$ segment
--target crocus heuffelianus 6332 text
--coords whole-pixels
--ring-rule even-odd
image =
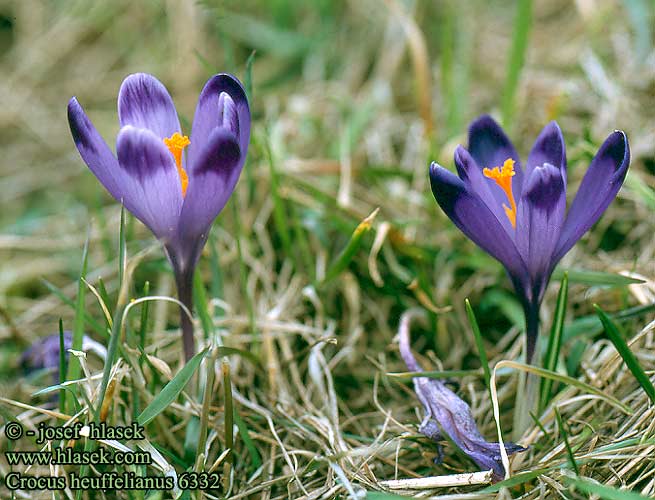
[[[191,311],[193,274],[213,221],[223,208],[234,189],[244,164],[250,138],[250,113],[247,98],[241,83],[232,75],[220,74],[210,77],[200,94],[189,138],[183,135],[177,113],[171,97],[164,85],[150,74],[132,74],[124,80],[118,93],[118,116],[120,128],[116,141],[116,156],[111,150],[91,122],[74,96],[68,104],[68,117],[73,138],[82,158],[94,174],[116,200],[148,227],[163,244],[174,271],[180,301]],[[181,310],[181,322],[185,356],[187,360],[194,354],[193,326],[190,318]]]
[[[435,163],[430,166],[431,187],[438,204],[459,229],[506,268],[525,312],[527,341],[527,361],[531,361],[535,348],[539,326],[539,308],[552,273],[557,263],[601,216],[616,195],[624,181],[630,161],[628,139],[622,131],[613,131],[593,158],[567,213],[566,206],[567,164],[564,140],[557,122],[550,122],[538,136],[523,168],[516,150],[500,126],[490,117],[485,115],[474,121],[469,127],[469,148],[457,147],[454,158],[458,176]]]

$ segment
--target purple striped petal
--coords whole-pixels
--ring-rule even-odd
[[[107,144],[100,135],[87,116],[75,97],[72,97],[68,105],[68,118],[71,132],[76,146],[82,158],[96,177],[115,199],[120,202],[122,197],[122,188],[125,178],[125,174],[120,168],[116,158]]]
[[[461,231],[484,250],[502,263],[508,271],[515,282],[520,281],[527,275],[526,267],[513,241],[495,215],[478,195],[468,188],[467,184],[452,173],[433,162],[430,168],[430,178],[432,190],[435,198],[442,209]]]
[[[169,137],[181,130],[177,113],[171,97],[164,85],[152,75],[140,73],[127,76],[121,85],[118,96],[118,114],[120,126],[132,125],[137,128],[148,129],[161,139]]]
[[[160,239],[166,243],[174,237],[178,223],[183,200],[180,179],[173,157],[161,139],[150,130],[136,128],[129,125],[122,128],[117,137],[117,154],[120,165],[127,175],[127,182],[121,187],[125,207],[147,226]]]
[[[242,159],[245,160],[250,138],[250,113],[246,94],[240,82],[233,76],[226,74],[218,74],[209,79],[201,92],[196,109],[190,138],[191,143],[188,149],[188,159],[190,184],[197,164],[203,163],[201,157],[203,155],[212,133],[218,127],[223,127],[230,131],[237,137]]]
[[[566,187],[566,152],[564,139],[560,127],[555,121],[552,121],[545,126],[537,138],[528,157],[524,174],[524,179],[528,179],[534,169],[547,163],[556,167],[561,170],[564,184]]]
[[[210,227],[213,221],[223,208],[233,191],[240,175],[244,161],[237,138],[229,129],[222,127],[216,127],[205,144],[205,149],[195,155],[193,175],[190,179],[189,185],[181,212],[178,236],[179,242],[187,242],[186,248],[177,250],[181,268],[194,265],[207,238]],[[195,241],[197,245],[189,246],[190,241]]]
[[[492,168],[503,165],[508,158],[512,158],[515,162],[515,174],[512,180],[512,189],[515,199],[519,199],[521,194],[521,188],[523,181],[523,174],[519,156],[512,143],[498,123],[488,115],[483,115],[471,123],[469,130],[469,151],[478,164],[480,168]],[[495,198],[501,205],[506,202],[506,195],[500,187],[493,185],[491,190]]]
[[[566,217],[553,260],[553,267],[570,249],[598,220],[616,196],[625,179],[630,161],[630,151],[627,137],[623,131],[615,131],[606,139],[593,159],[582,181]]]
[[[551,270],[551,260],[562,229],[566,207],[566,200],[565,187],[560,169],[546,162],[544,165],[533,168],[523,187],[523,194],[517,208],[517,214],[516,245],[526,264],[531,277],[532,287],[530,299],[540,301],[541,297],[549,279]]]
[[[459,176],[482,200],[496,217],[512,240],[514,237],[514,229],[511,224],[505,213],[501,203],[493,196],[491,189],[492,185],[497,186],[494,182],[484,176],[482,170],[467,150],[461,146],[457,146],[454,155],[454,162]],[[503,199],[503,203],[508,204],[507,199]]]

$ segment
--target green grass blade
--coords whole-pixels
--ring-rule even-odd
[[[630,370],[633,374],[652,402],[655,403],[655,387],[641,366],[633,353],[610,318],[598,305],[594,304],[594,307],[602,323],[606,333]]]
[[[646,500],[650,498],[631,491],[625,490],[620,490],[612,487],[599,484],[583,478],[572,478],[564,477],[564,480],[578,490],[590,495],[594,495],[603,500]]]
[[[571,466],[575,472],[576,475],[579,475],[579,469],[569,442],[568,436],[561,418],[560,412],[555,407],[555,414],[559,430],[563,440],[567,453],[568,458]]]
[[[368,500],[404,500],[408,497],[397,495],[392,493],[375,491],[367,491],[365,499]]]
[[[242,296],[245,298],[249,322],[250,331],[254,335],[256,331],[255,315],[253,302],[247,287],[247,274],[246,265],[243,256],[243,252],[241,240],[243,232],[240,216],[238,212],[239,200],[239,195],[238,190],[235,190],[231,197],[232,212],[235,226],[235,238],[237,246],[237,251],[239,259],[239,271]]]
[[[104,400],[109,382],[112,367],[115,361],[122,329],[124,305],[120,303],[117,307],[113,320],[113,325],[107,350],[107,357],[103,369],[103,376],[100,388],[98,400],[94,415],[96,423],[100,423],[100,413]]]
[[[591,315],[576,319],[565,327],[563,337],[563,342],[565,343],[575,339],[577,337],[588,338],[593,338],[603,331],[603,326],[597,315]],[[608,315],[613,321],[623,321],[644,315],[651,312],[655,311],[655,304],[648,304],[631,307]]]
[[[59,383],[62,384],[66,381],[67,367],[66,353],[64,339],[64,334],[63,321],[60,317],[59,322]],[[66,391],[62,388],[59,395],[59,407],[60,413],[65,413],[66,407]]]
[[[170,380],[138,417],[137,421],[139,425],[144,426],[156,417],[160,413],[166,409],[178,396],[192,377],[206,353],[206,349],[197,354],[187,362],[183,368]]]
[[[377,208],[376,210],[363,220],[355,229],[348,243],[336,259],[329,267],[321,284],[326,284],[339,275],[347,267],[354,257],[360,247],[364,237],[371,229],[372,223],[378,212]]]
[[[625,182],[625,186],[635,193],[639,197],[640,201],[646,205],[651,210],[655,210],[655,189],[649,186],[646,180],[638,173],[634,171],[630,171],[626,177]]]
[[[253,81],[253,68],[256,52],[253,50],[246,61],[245,67],[244,86],[251,110],[254,104]],[[246,164],[244,168],[248,189],[248,201],[250,204],[253,200],[256,192],[256,182],[254,177],[252,168],[247,168],[251,154],[246,160]]]
[[[499,482],[480,490],[480,494],[493,493],[499,491],[503,488],[509,488],[526,483],[549,471],[551,468],[543,468],[526,472],[515,474],[508,479]]]
[[[99,277],[97,281],[96,289],[99,295],[101,300],[105,305],[110,315],[113,316],[113,311],[111,307],[111,304],[107,290],[102,277]]]
[[[620,409],[626,414],[631,415],[634,413],[632,409],[614,397],[609,395],[602,390],[572,377],[549,371],[539,367],[509,360],[502,360],[496,364],[494,369],[497,371],[504,367],[512,368],[535,374],[541,377],[549,378],[567,385],[576,387],[590,394],[594,394],[608,403]]]
[[[120,290],[122,285],[125,272],[127,255],[126,250],[126,237],[125,226],[126,220],[125,209],[124,205],[121,205],[120,223],[119,230],[119,262],[118,277],[119,275],[118,289]]]
[[[302,223],[298,207],[290,204],[291,217],[293,232],[293,236],[297,246],[300,257],[300,261],[303,265],[306,272],[314,279],[315,277],[314,261],[312,253],[305,229]]]
[[[84,330],[85,300],[86,285],[85,280],[87,272],[89,240],[90,236],[88,233],[82,255],[82,263],[79,280],[77,298],[75,308],[75,315],[73,325],[71,348],[79,351],[82,349]],[[80,375],[81,367],[78,361],[68,363],[68,368],[67,379],[78,379]]]
[[[255,368],[262,370],[262,365],[260,359],[254,354],[252,352],[235,348],[223,346],[219,346],[215,349],[217,350],[217,355],[220,356],[238,355],[252,362]]]
[[[103,374],[97,402],[95,408],[89,405],[93,412],[94,420],[96,424],[100,423],[100,415],[109,382],[111,371],[118,349],[118,345],[121,334],[123,315],[125,304],[118,302],[113,320],[113,324],[107,351],[107,355],[103,369]],[[97,441],[89,439],[85,442],[84,452],[88,453],[92,452],[97,445]],[[80,475],[87,475],[89,465],[82,465],[80,471]],[[82,489],[76,493],[76,498],[80,500]]]
[[[636,61],[646,61],[652,46],[652,39],[653,35],[652,31],[653,21],[653,5],[652,1],[646,0],[623,0],[623,4],[628,13],[629,19],[633,27],[635,35],[635,47],[637,54]]]
[[[514,22],[513,35],[504,90],[502,98],[502,117],[503,123],[507,129],[511,127],[515,104],[515,96],[519,81],[520,74],[523,67],[528,45],[528,39],[530,28],[532,21],[532,0],[518,0]]]
[[[490,387],[491,373],[482,337],[476,317],[468,299],[465,299],[465,305],[467,316],[473,332],[481,363],[484,375],[485,383],[488,391],[490,392]]]
[[[645,281],[638,279],[617,274],[599,271],[592,271],[573,269],[568,269],[556,268],[553,274],[553,279],[558,280],[562,280],[566,274],[570,282],[592,286],[607,286],[611,287],[620,286],[626,286],[632,284],[639,284]]]
[[[231,450],[225,462],[231,464],[235,461],[234,460],[233,423],[233,410],[232,387],[230,373],[230,366],[228,360],[224,359],[222,363],[222,369],[224,392],[225,419],[224,424],[226,448]]]
[[[45,279],[41,279],[41,283],[54,295],[58,297],[65,304],[75,310],[76,306],[75,302],[66,296],[62,290],[58,287]],[[108,337],[106,328],[102,326],[89,314],[85,312],[84,315],[84,319],[87,325],[97,333],[106,338]]]
[[[239,433],[250,455],[252,462],[251,473],[256,470],[263,464],[259,453],[250,435],[250,432],[247,425],[234,406],[234,421],[239,430]]]
[[[207,437],[207,432],[209,421],[209,414],[211,403],[213,399],[214,371],[214,365],[217,357],[213,354],[209,359],[206,365],[206,379],[203,394],[202,408],[200,418],[200,428],[198,434],[198,439],[196,451],[196,456],[200,456],[201,454],[205,453],[205,449]]]
[[[253,68],[256,52],[257,51],[253,50],[248,57],[245,64],[245,71],[244,84],[245,90],[249,100],[252,102],[253,98],[253,73],[252,68]]]
[[[141,350],[145,349],[145,340],[147,328],[149,313],[149,301],[144,301],[141,309],[139,331],[139,346],[138,346]],[[148,296],[150,289],[150,282],[146,281],[144,285],[143,296]]]
[[[219,22],[220,27],[232,38],[245,43],[265,53],[271,53],[284,58],[292,58],[297,57],[309,51],[312,46],[318,41],[314,38],[305,36],[297,32],[287,31],[265,22],[254,17],[230,12],[223,12]]]
[[[556,371],[557,364],[559,357],[568,297],[568,275],[565,273],[558,293],[557,302],[544,362],[544,368],[552,372]],[[553,381],[547,377],[541,380],[540,402],[539,407],[541,412],[547,406],[550,396]]]
[[[287,209],[283,200],[279,193],[279,183],[277,170],[271,149],[269,144],[267,138],[263,138],[263,144],[269,168],[270,182],[270,192],[273,202],[273,219],[279,235],[285,255],[289,257],[293,255],[291,248],[292,248],[290,231],[287,223],[288,219]]]
[[[221,298],[224,296],[223,287],[223,279],[220,265],[220,261],[218,252],[216,239],[213,232],[211,232],[209,240],[210,258],[211,282],[210,287],[211,296],[217,298]],[[224,311],[220,307],[217,315],[222,316]]]
[[[193,278],[193,301],[197,312],[200,319],[205,339],[213,338],[215,333],[213,322],[207,308],[207,298],[205,288],[199,271],[197,268]]]
[[[453,75],[454,31],[454,21],[455,13],[450,1],[444,2],[444,8],[442,12],[444,17],[442,25],[440,30],[441,56],[440,60],[441,64],[441,91],[447,106],[446,117],[449,133],[452,129],[451,117],[452,111]]]

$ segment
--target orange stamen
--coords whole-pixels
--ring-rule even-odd
[[[516,228],[516,206],[512,191],[512,178],[516,173],[514,170],[515,161],[509,157],[504,163],[502,167],[497,166],[492,169],[486,168],[483,169],[483,175],[488,178],[492,179],[503,190],[507,197],[510,204],[510,208],[506,204],[502,204],[506,215],[510,221],[513,228]]]
[[[176,132],[169,138],[164,138],[163,141],[173,155],[174,157],[180,178],[182,193],[185,197],[188,184],[188,176],[182,165],[182,153],[185,147],[189,145],[190,141],[188,137],[184,136],[177,132]]]

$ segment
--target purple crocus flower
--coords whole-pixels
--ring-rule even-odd
[[[182,135],[179,120],[171,97],[164,85],[149,74],[132,74],[124,80],[118,93],[118,119],[121,127],[116,140],[116,157],[96,130],[75,97],[68,103],[68,117],[73,138],[82,158],[109,193],[149,228],[163,244],[174,271],[180,301],[191,310],[193,271],[207,239],[211,224],[222,209],[233,191],[245,161],[250,135],[250,113],[246,94],[240,82],[229,74],[218,74],[208,80],[199,96],[190,137]],[[193,324],[181,310],[181,320],[185,356],[187,360],[194,355]]]
[[[423,377],[413,377],[415,393],[424,407],[425,415],[423,420],[419,427],[419,431],[427,437],[435,441],[442,441],[442,432],[446,433],[457,446],[465,453],[483,470],[493,470],[493,480],[499,481],[506,475],[502,463],[499,443],[486,441],[480,433],[474,420],[469,406],[440,380]],[[411,351],[410,344],[410,321],[415,312],[409,311],[401,317],[399,329],[399,350],[409,370],[413,372],[419,372],[423,371]],[[527,449],[513,443],[504,443],[508,455]],[[440,450],[438,460],[442,459]]]
[[[46,370],[53,371],[55,381],[59,381],[60,345],[60,335],[57,333],[35,340],[30,347],[22,353],[19,363],[26,371],[31,372],[41,370]],[[106,359],[107,353],[106,348],[86,335],[82,337],[82,351],[96,353],[102,360]],[[63,331],[63,344],[65,351],[65,358],[69,358],[68,350],[72,348],[73,338],[72,331]]]
[[[437,202],[458,228],[480,247],[503,264],[507,271],[524,308],[527,334],[527,361],[531,361],[535,348],[539,324],[539,309],[545,290],[556,264],[600,217],[616,195],[625,179],[630,159],[628,141],[624,132],[616,130],[606,139],[591,162],[572,204],[566,214],[566,154],[562,133],[556,122],[549,123],[538,136],[523,169],[514,147],[502,129],[491,117],[483,115],[471,124],[469,130],[469,149],[458,146],[453,156],[459,177],[434,162],[430,167],[431,187]]]

